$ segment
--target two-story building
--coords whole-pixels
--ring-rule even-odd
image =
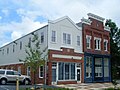
[[[33,74],[30,67],[25,67],[24,63],[23,62],[19,62],[19,58],[20,59],[24,60],[26,56],[25,50],[28,43],[30,44],[32,48],[32,41],[33,33],[37,33],[39,37],[40,42],[41,52],[44,52],[44,55],[48,54],[46,58],[46,62],[45,66],[41,66],[38,68],[36,80],[37,80],[37,83],[45,83],[50,85],[53,84],[64,84],[77,83],[84,82],[84,62],[83,53],[82,32],[82,28],[77,26],[69,17],[65,16],[66,17],[63,17],[54,21],[49,21],[47,25],[39,29],[20,38],[0,48],[0,68],[18,70],[20,73],[29,75],[29,76],[33,77]],[[32,77],[32,81],[33,83],[33,79]]]
[[[110,67],[111,69],[110,58],[110,37],[109,32],[110,34],[110,28],[106,26],[104,26],[104,18],[101,17],[90,13],[88,13],[88,19],[83,18],[80,23],[77,23],[78,26],[82,27],[82,31],[83,35],[82,33],[83,44],[84,60],[84,82],[110,82],[111,80],[111,74]]]
[[[74,84],[82,82],[109,82],[111,81],[110,56],[110,39],[109,35],[110,31],[109,27],[104,26],[104,18],[101,17],[90,13],[88,15],[88,19],[81,19],[81,22],[76,24],[68,17],[66,16],[53,21],[48,21],[48,24],[41,28],[22,37],[0,48],[0,68],[18,70],[20,73],[30,75],[28,76],[34,77],[30,67],[26,67],[23,62],[19,62],[19,58],[20,59],[24,60],[26,56],[26,51],[25,53],[26,45],[28,45],[28,42],[31,47],[32,47],[32,40],[33,34],[37,33],[39,37],[41,50],[44,54],[43,56],[47,54],[46,58],[46,62],[44,66],[40,66],[38,69],[37,74],[37,78],[36,76],[37,83],[44,83],[49,85],[54,84]],[[32,81],[33,83],[33,79],[32,77]]]

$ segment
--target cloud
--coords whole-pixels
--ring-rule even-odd
[[[2,11],[1,9],[2,13],[4,13],[5,16],[8,16],[9,15],[9,11],[7,9],[3,9]]]
[[[17,13],[21,18],[21,22],[19,22],[11,21],[10,23],[6,23],[4,24],[0,23],[0,31],[1,29],[0,36],[1,34],[0,39],[3,37],[5,38],[4,32],[11,32],[11,40],[17,39],[17,38],[22,36],[41,27],[47,23],[48,22],[44,22],[41,20],[37,20],[36,22],[37,17],[39,17],[41,16],[48,19],[49,20],[54,20],[63,16],[68,16],[75,22],[80,22],[80,19],[83,17],[87,18],[87,13],[89,13],[90,12],[108,19],[110,18],[117,23],[120,24],[119,17],[120,19],[120,8],[118,8],[120,1],[118,0],[111,1],[107,0],[95,0],[97,1],[89,0],[58,0],[27,0],[29,1],[23,0],[25,1],[19,0],[11,0],[13,6],[10,7],[11,10],[15,8],[16,14]],[[3,9],[2,12],[4,12],[5,15],[9,15],[10,12],[6,9]],[[5,42],[4,43],[8,41],[10,41],[7,39],[3,41]],[[0,41],[0,44],[4,42],[2,41]],[[3,18],[1,17],[0,17],[1,20]],[[14,7],[18,7],[16,8]]]

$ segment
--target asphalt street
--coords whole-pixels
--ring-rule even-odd
[[[16,90],[16,85],[14,84],[9,84],[5,85],[0,85],[0,90]],[[44,86],[42,85],[36,85],[36,88],[44,87],[47,88],[57,88],[59,87],[45,85]],[[19,88],[28,88],[35,87],[33,85],[19,85]]]

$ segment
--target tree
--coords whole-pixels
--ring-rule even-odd
[[[120,67],[120,30],[117,26],[115,22],[114,22],[110,19],[108,19],[105,24],[105,25],[110,27],[110,48],[111,58],[112,72],[112,77],[114,80],[117,76],[117,69],[119,65]]]
[[[22,61],[23,61],[26,66],[30,66],[31,70],[34,74],[34,80],[35,90],[36,88],[36,72],[40,65],[44,65],[45,63],[45,57],[42,58],[42,54],[43,54],[40,50],[40,43],[39,39],[38,34],[32,34],[33,36],[32,41],[31,39],[32,43],[29,42],[27,46],[26,44],[26,50],[25,48],[26,56],[24,60],[19,60]]]

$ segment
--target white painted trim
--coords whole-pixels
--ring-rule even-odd
[[[95,19],[99,21],[104,22],[105,18],[103,18],[94,14],[90,13],[86,14],[88,15],[88,17]]]
[[[65,55],[53,54],[52,53],[52,57],[55,58],[61,58],[72,59],[76,59],[81,60],[82,58],[83,57],[77,56]]]
[[[89,19],[82,18],[81,21],[81,22],[86,24],[91,25],[92,21]]]
[[[48,23],[56,23],[65,19],[68,19],[77,29],[82,30],[82,28],[77,26],[68,16],[65,16],[58,19],[54,20],[49,20]]]
[[[104,26],[104,30],[111,32],[110,31],[110,27],[108,26]]]

